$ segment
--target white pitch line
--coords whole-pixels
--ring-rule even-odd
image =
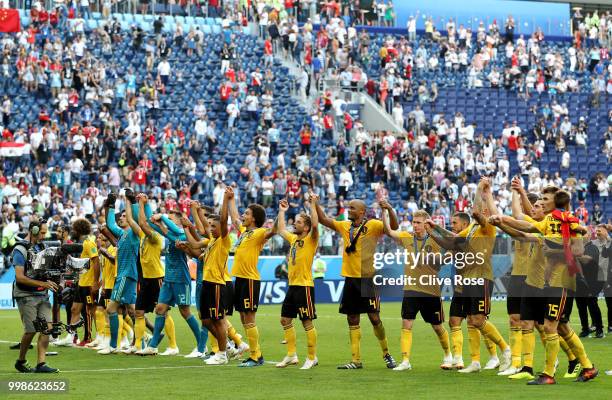
[[[218,366],[196,365],[194,366],[167,366],[145,367],[116,368],[94,369],[68,370],[60,370],[60,373],[72,373],[95,372],[118,372],[151,370],[168,369],[181,369],[204,368],[213,368]],[[0,376],[7,376],[20,374],[17,372],[13,373],[0,373]],[[222,367],[238,367],[238,364],[225,364],[227,365],[222,365]],[[270,364],[276,364],[276,361],[265,361],[265,363]]]

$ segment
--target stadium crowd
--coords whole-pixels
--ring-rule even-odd
[[[190,57],[201,56],[204,33],[195,27],[184,33],[180,23],[172,35],[162,33],[163,19],[156,20],[151,33],[134,26],[129,32],[122,31],[119,22],[110,18],[97,30],[86,30],[82,8],[70,24],[33,12],[33,25],[17,35],[3,35],[3,77],[5,90],[15,75],[21,86],[20,95],[52,99],[37,119],[8,130],[16,112],[9,95],[2,100],[3,141],[24,144],[21,158],[3,158],[3,171],[0,177],[4,247],[8,247],[17,232],[27,224],[32,213],[54,219],[59,224],[84,215],[95,221],[106,193],[127,186],[149,193],[153,209],[187,211],[190,198],[205,199],[218,209],[226,183],[237,191],[239,203],[257,202],[272,208],[285,195],[290,201],[289,219],[298,213],[301,196],[312,188],[340,220],[346,217],[345,195],[358,186],[374,191],[377,201],[399,192],[402,196],[392,197],[405,229],[411,227],[407,213],[421,207],[447,225],[454,211],[470,210],[479,176],[493,176],[493,189],[500,208],[510,214],[510,152],[515,152],[524,182],[534,191],[552,182],[572,191],[577,202],[590,200],[589,223],[605,222],[599,204],[607,201],[612,175],[560,178],[559,173],[539,171],[537,161],[544,151],[555,149],[562,154],[561,168],[572,168],[566,144],[586,145],[586,121],[574,125],[567,120],[568,107],[558,101],[533,111],[542,117],[536,127],[523,127],[509,123],[501,132],[483,133],[466,116],[437,113],[429,120],[419,105],[404,111],[400,100],[416,94],[420,103],[436,101],[437,89],[418,81],[419,74],[428,69],[444,69],[469,79],[470,70],[486,68],[487,58],[503,60],[518,90],[535,70],[535,86],[548,89],[587,68],[601,93],[612,94],[612,82],[604,83],[612,67],[608,62],[610,15],[583,21],[572,46],[564,48],[571,61],[568,68],[557,48],[547,49],[542,32],[535,32],[531,38],[512,40],[508,17],[505,36],[495,23],[472,36],[468,29],[448,21],[445,36],[438,35],[430,22],[416,46],[413,19],[408,24],[408,38],[388,38],[378,54],[371,54],[371,35],[358,32],[353,24],[360,14],[337,10],[331,1],[318,29],[301,12],[296,19],[290,7],[269,8],[260,2],[246,15],[230,6],[213,12],[223,18],[225,44],[219,56],[222,64],[218,73],[224,80],[217,94],[223,109],[208,111],[203,99],[193,106],[194,126],[159,125],[160,94],[172,94],[173,82],[183,80],[184,67],[168,62],[172,52],[184,52]],[[304,68],[297,81],[304,98],[312,91],[318,94],[315,112],[298,134],[280,131],[274,120],[274,75],[270,67],[278,57],[297,60]],[[317,90],[321,77],[336,77],[345,87],[362,87],[383,104],[407,133],[398,136],[385,132],[369,132],[347,111],[345,100]],[[214,151],[222,135],[234,135],[239,119],[257,122],[252,149],[239,169],[239,181],[227,182],[233,167]],[[258,23],[263,40],[264,65],[248,72],[236,61],[235,34],[245,26],[244,17]],[[112,60],[113,44],[130,40],[133,52],[146,52],[144,71],[120,70]],[[329,255],[338,251],[332,232],[322,231],[322,252]],[[324,163],[316,169],[311,147],[316,141],[325,146]],[[286,134],[301,145],[292,155],[278,149]],[[602,133],[602,151],[612,157],[612,127]],[[380,81],[366,77],[368,66],[380,64]],[[103,52],[98,58],[87,50],[101,43]],[[225,112],[222,120],[208,119],[210,111]],[[281,251],[272,241],[270,252]],[[307,21],[300,29],[298,19]],[[524,135],[529,128],[535,135]]]

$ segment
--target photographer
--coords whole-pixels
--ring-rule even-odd
[[[48,366],[45,361],[46,353],[49,342],[49,336],[41,333],[38,339],[38,363],[34,369],[29,366],[25,357],[31,343],[36,333],[33,321],[39,318],[51,321],[51,306],[47,290],[57,291],[58,287],[54,281],[40,281],[28,277],[27,273],[32,267],[31,252],[35,253],[42,251],[44,247],[42,242],[47,232],[47,224],[43,221],[32,221],[29,226],[26,240],[17,244],[11,254],[11,261],[15,269],[15,283],[13,287],[13,296],[16,300],[24,328],[24,333],[21,340],[19,358],[14,365],[19,372],[54,373],[60,370]]]
[[[91,223],[82,217],[74,221],[72,225],[72,234],[77,243],[83,243],[83,248],[80,258],[86,258],[90,260],[90,268],[80,276],[77,289],[71,311],[71,319],[70,324],[74,324],[78,323],[81,317],[81,313],[84,303],[86,308],[85,315],[85,336],[78,346],[82,347],[87,345],[91,340],[91,334],[92,322],[95,318],[95,304],[97,300],[97,293],[100,286],[99,280],[100,276],[99,259],[95,237],[91,235],[92,231]],[[72,346],[74,342],[74,338],[75,334],[69,332],[65,337],[55,343],[58,346]]]

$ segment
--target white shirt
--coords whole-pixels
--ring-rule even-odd
[[[159,75],[164,76],[169,76],[171,72],[171,67],[168,61],[162,61],[158,64],[158,68],[157,68]]]

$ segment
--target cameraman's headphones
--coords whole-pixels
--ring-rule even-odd
[[[28,228],[30,233],[35,236],[39,234],[40,233],[41,225],[38,221],[33,221],[29,224],[29,228]]]

